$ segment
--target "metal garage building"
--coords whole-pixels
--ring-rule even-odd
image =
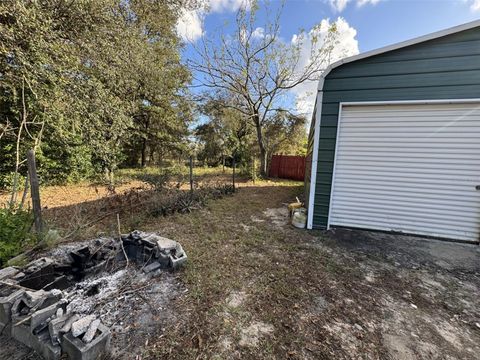
[[[324,74],[319,86],[309,139],[305,185],[308,210],[307,228],[327,228],[339,226],[393,231],[475,242],[480,240],[480,20],[342,60],[330,66]]]

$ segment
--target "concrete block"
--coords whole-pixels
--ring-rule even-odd
[[[41,355],[44,359],[49,360],[56,360],[60,359],[61,355],[61,348],[59,345],[53,346],[50,341],[50,336],[48,330],[43,331],[37,335],[32,334],[28,325],[22,325],[12,326],[12,336],[14,339],[31,348]]]
[[[110,344],[110,339],[111,335],[109,329],[102,324],[100,324],[98,328],[96,337],[89,343],[85,343],[80,339],[75,337],[70,333],[64,335],[61,341],[61,346],[64,353],[67,354],[70,360],[96,360],[104,353],[108,351]]]
[[[149,273],[156,270],[160,269],[162,266],[162,264],[156,261],[154,262],[153,262],[143,268],[143,272],[145,273]]]
[[[90,343],[93,339],[95,335],[100,324],[100,320],[98,319],[97,319],[93,321],[92,322],[89,326],[82,339],[83,342],[86,343]]]
[[[75,314],[70,317],[69,317],[60,331],[64,333],[66,333],[70,332],[72,324],[78,320],[79,319],[79,315]],[[67,314],[66,316],[68,317],[69,315]]]
[[[17,299],[14,303],[11,310],[12,312],[12,321],[17,322],[23,318],[23,316],[44,308],[48,307],[58,302],[62,297],[62,292],[58,290],[54,289],[47,292],[42,290],[34,291],[25,291],[20,298]]]
[[[159,252],[157,255],[157,259],[155,260],[161,264],[162,268],[166,268],[170,267],[171,263],[170,259],[170,255],[166,254],[162,252]]]
[[[174,269],[174,270],[178,268],[182,265],[187,261],[187,257],[185,253],[182,257],[178,257],[170,256],[170,261],[172,269]]]
[[[25,273],[21,272],[20,272],[16,274],[12,279],[16,281],[20,281],[25,277]]]
[[[11,335],[11,327],[12,323],[11,316],[12,315],[11,311],[12,307],[16,300],[22,296],[24,290],[17,290],[7,296],[0,297],[0,333],[4,334]]]
[[[58,302],[56,303],[51,305],[45,308],[39,310],[35,312],[31,315],[30,326],[30,328],[32,331],[47,320],[48,319],[56,315],[57,310],[63,306],[64,306],[64,302]]]
[[[12,293],[6,296],[2,297],[0,297],[0,322],[4,323],[12,321],[11,320],[11,311],[12,307],[16,300],[20,298],[23,294],[23,290],[15,290]]]
[[[0,280],[9,279],[10,279],[16,276],[20,271],[14,267],[10,267],[12,266],[1,269],[0,270]]]
[[[172,269],[176,269],[182,265],[187,261],[187,256],[183,249],[179,243],[176,243],[175,253],[170,256],[170,261]]]
[[[72,337],[77,337],[81,335],[86,332],[90,324],[96,319],[96,315],[88,315],[73,323],[71,327]]]
[[[158,249],[161,251],[170,251],[175,250],[177,246],[177,242],[173,240],[163,237],[156,235],[157,245]]]
[[[71,316],[67,315],[62,315],[58,317],[57,317],[49,322],[48,324],[48,328],[52,345],[56,345],[60,343],[61,330],[64,325],[69,318]]]

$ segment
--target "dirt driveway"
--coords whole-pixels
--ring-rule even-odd
[[[379,233],[343,230],[328,232],[298,230],[289,225],[284,205],[304,191],[299,183],[260,182],[243,187],[234,195],[210,202],[207,208],[184,215],[148,219],[137,225],[141,230],[157,232],[180,242],[190,258],[187,266],[173,275],[183,289],[161,311],[156,327],[141,335],[141,345],[133,339],[139,332],[131,332],[132,340],[125,343],[124,358],[141,359],[421,359],[478,359],[480,352],[480,252],[478,246],[457,244]]]

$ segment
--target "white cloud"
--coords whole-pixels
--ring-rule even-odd
[[[203,22],[204,18],[207,14],[212,13],[235,12],[241,7],[250,8],[250,0],[204,0],[202,5],[199,9],[193,10],[184,10],[177,24],[177,31],[182,39],[193,42],[199,39],[203,34]]]
[[[350,0],[329,0],[330,4],[334,10],[335,10],[339,12],[343,11],[346,8],[347,4]]]
[[[184,40],[189,41],[195,41],[201,37],[203,33],[203,14],[199,11],[192,11],[184,10],[182,15],[179,19],[177,25],[177,32]]]
[[[330,63],[337,61],[345,57],[355,55],[359,53],[358,42],[356,39],[357,31],[349,25],[347,21],[340,16],[334,23],[336,26],[338,34],[338,45],[336,45],[331,54]],[[296,107],[298,112],[307,116],[307,119],[310,119],[315,101],[315,96],[317,92],[318,81],[309,81],[301,84],[293,89],[292,91],[296,99]],[[319,50],[323,45],[329,30],[332,24],[329,19],[323,19],[319,25],[306,34],[307,38],[302,43],[302,47],[300,56],[299,67],[303,68],[309,63],[312,50],[312,42],[307,40],[315,37],[318,39],[315,45]],[[292,42],[298,41],[299,36],[293,35]]]
[[[470,9],[475,12],[478,11],[480,11],[480,0],[474,0],[472,1],[471,2]]]
[[[248,3],[250,3],[245,0],[207,0],[208,3],[210,11],[219,13],[226,12],[232,12],[236,11],[241,7],[244,5],[248,5]]]
[[[357,6],[363,6],[369,4],[374,5],[381,1],[379,0],[357,0]]]
[[[331,6],[334,10],[338,12],[342,12],[347,6],[350,2],[355,2],[358,7],[364,6],[369,4],[374,5],[381,1],[382,0],[328,0]],[[480,1],[480,0],[474,0],[476,1]]]
[[[252,36],[253,38],[262,39],[265,37],[265,29],[261,27],[257,27],[252,33]]]

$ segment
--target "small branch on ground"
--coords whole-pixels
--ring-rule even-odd
[[[121,233],[120,218],[118,212],[117,215],[117,227],[120,244],[124,255],[126,260],[126,269],[129,265],[129,260],[124,247],[121,235]]]

